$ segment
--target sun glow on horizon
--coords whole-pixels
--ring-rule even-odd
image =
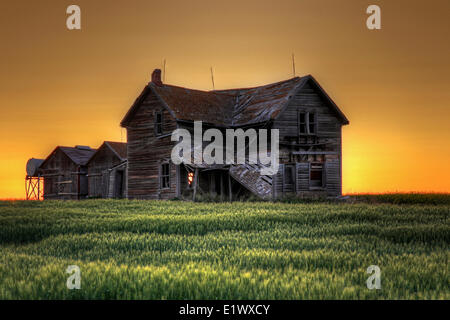
[[[448,193],[450,189],[450,125],[450,83],[449,42],[445,41],[450,24],[446,14],[450,8],[450,1],[437,0],[432,6],[424,7],[420,0],[378,1],[382,10],[382,30],[370,31],[365,27],[366,5],[356,0],[342,2],[327,0],[305,2],[296,0],[272,1],[239,1],[215,2],[199,0],[194,3],[177,0],[151,3],[141,0],[121,3],[82,0],[76,1],[82,11],[82,30],[68,31],[65,25],[67,3],[44,0],[39,2],[5,1],[2,11],[0,34],[2,38],[0,85],[0,151],[0,198],[25,198],[25,165],[28,158],[44,158],[58,145],[88,145],[96,149],[104,140],[126,141],[126,133],[118,124],[148,81],[154,68],[163,68],[163,61],[167,60],[165,83],[206,90],[212,90],[210,67],[214,68],[215,89],[251,87],[292,78],[292,52],[295,56],[296,76],[312,74],[350,120],[350,125],[343,127],[343,193],[426,192]]]

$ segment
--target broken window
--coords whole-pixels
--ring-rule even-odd
[[[303,135],[312,134],[316,134],[317,132],[317,114],[314,112],[300,112],[298,118],[299,130],[299,134]]]
[[[162,112],[156,112],[155,115],[155,135],[160,135],[162,134],[162,130],[163,118]]]
[[[314,113],[309,113],[308,126],[309,124],[309,133],[311,134],[315,134],[316,132],[316,114]]]
[[[170,167],[169,163],[165,163],[160,165],[160,188],[162,189],[166,188],[170,188]]]
[[[299,115],[299,133],[302,134],[307,134],[306,123],[306,114],[305,112],[301,112]]]
[[[315,188],[319,188],[323,187],[323,164],[319,163],[311,163],[310,168],[310,187]]]

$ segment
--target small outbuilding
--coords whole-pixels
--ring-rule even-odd
[[[73,147],[57,146],[50,154],[40,165],[38,169],[38,174],[44,178],[44,199],[76,200],[86,198],[88,194],[87,165],[88,161],[92,157],[96,150],[86,146],[77,146]]]
[[[127,198],[127,144],[118,142],[105,141],[98,149],[88,162],[88,198]]]

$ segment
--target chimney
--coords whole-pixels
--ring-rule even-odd
[[[93,150],[88,146],[80,145],[76,145],[75,148],[81,150]]]
[[[159,69],[154,69],[153,73],[152,71],[151,82],[158,86],[162,86],[161,75],[161,70]]]

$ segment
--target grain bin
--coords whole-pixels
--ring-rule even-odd
[[[44,159],[40,159],[32,158],[27,161],[26,168],[27,176],[32,177],[37,177],[38,175],[38,169],[42,163],[43,163]]]

